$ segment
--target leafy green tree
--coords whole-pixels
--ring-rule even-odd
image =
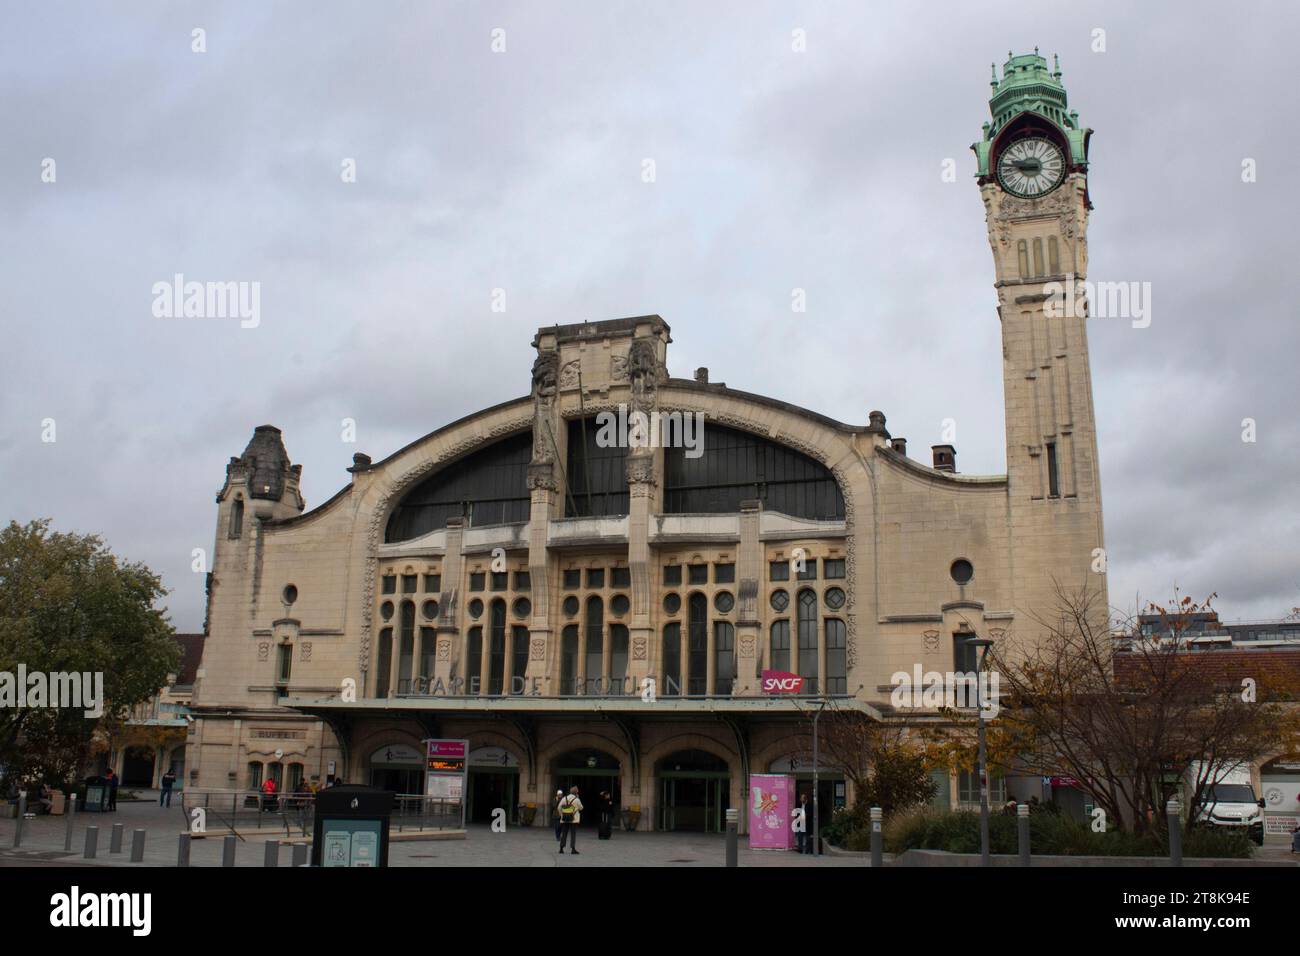
[[[63,781],[74,776],[87,758],[99,721],[120,722],[133,706],[154,696],[179,665],[179,651],[172,638],[173,629],[155,604],[167,593],[159,577],[142,564],[121,561],[98,536],[51,532],[48,518],[22,525],[12,522],[0,532],[0,670],[16,677],[21,663],[28,673],[80,673],[103,674],[103,716],[98,719],[85,717],[82,709],[0,707],[0,761],[6,776]]]

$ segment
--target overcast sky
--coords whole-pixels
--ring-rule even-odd
[[[987,115],[989,63],[1023,51],[1059,52],[1071,106],[1092,129],[1090,279],[1151,283],[1151,326],[1094,318],[1089,327],[1113,605],[1215,591],[1226,619],[1274,619],[1300,603],[1300,425],[1295,218],[1298,196],[1294,43],[1300,18],[1293,4],[1037,4],[1008,17],[985,5],[805,3],[55,3],[7,3],[0,15],[0,516],[102,534],[114,550],[163,574],[177,630],[202,628],[203,575],[190,572],[192,548],[211,548],[223,469],[262,422],[281,427],[310,509],[342,487],[355,450],[380,458],[462,414],[527,393],[537,326],[658,312],[672,325],[669,372],[686,378],[702,364],[719,380],[862,425],[877,407],[923,461],[947,417],[956,419],[957,468],[968,475],[1005,471],[1001,359],[991,257],[969,148]],[[154,317],[154,282],[186,279],[260,282],[260,322]],[[807,313],[791,312],[791,289],[806,289]],[[356,419],[357,444],[341,441],[342,419]],[[1242,419],[1256,420],[1257,441],[1242,441]],[[1256,160],[1257,182],[1242,183],[1245,158]],[[505,289],[505,312],[492,312],[493,289]],[[957,182],[942,179],[945,159],[956,160]],[[805,30],[806,51],[793,51],[793,30]]]

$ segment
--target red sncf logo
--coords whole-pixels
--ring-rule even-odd
[[[804,679],[797,675],[782,671],[764,670],[761,675],[761,682],[762,690],[766,693],[798,693],[802,688]]]

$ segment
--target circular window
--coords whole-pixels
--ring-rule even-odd
[[[475,598],[468,604],[468,612],[472,618],[477,619],[482,615],[484,608],[483,600]]]
[[[630,607],[630,602],[628,597],[623,594],[617,594],[611,600],[611,609],[614,614],[619,617],[626,615]]]
[[[425,619],[432,620],[437,617],[438,609],[438,603],[434,600],[426,600],[422,606],[422,612]]]
[[[958,559],[952,563],[950,570],[950,574],[953,580],[959,585],[966,585],[973,579],[973,565],[967,559]]]
[[[789,602],[789,596],[787,591],[783,589],[773,591],[770,597],[770,604],[773,609],[779,612],[783,612],[788,608]]]
[[[381,614],[384,620],[390,620],[394,613],[394,605],[392,601],[385,601],[381,606]]]
[[[680,611],[681,603],[681,599],[679,595],[675,593],[671,593],[665,596],[663,605],[665,612],[671,615],[675,615]]]
[[[731,592],[725,591],[720,591],[715,596],[714,601],[715,609],[720,613],[728,613],[734,608],[735,602],[734,596]]]
[[[832,609],[841,609],[844,605],[847,598],[843,589],[834,587],[827,590],[824,597],[825,602],[828,607]]]
[[[531,611],[531,602],[526,598],[520,597],[514,601],[512,608],[514,616],[521,619],[528,617]]]
[[[295,585],[289,584],[283,589],[282,596],[283,603],[286,605],[292,605],[297,600],[298,594],[298,590]]]
[[[577,615],[579,608],[579,599],[575,596],[571,595],[566,597],[563,603],[563,610],[566,616],[571,617]]]

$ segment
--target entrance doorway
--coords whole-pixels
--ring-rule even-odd
[[[123,786],[133,786],[149,788],[154,786],[154,768],[155,754],[151,748],[133,746],[128,748],[124,755],[121,782]]]
[[[619,818],[621,803],[620,764],[617,759],[605,752],[593,749],[581,749],[564,754],[556,759],[553,771],[556,789],[562,790],[567,794],[572,786],[579,786],[579,797],[584,807],[579,825],[584,828],[596,828],[599,823],[600,792],[605,791],[611,795],[611,811],[615,821]],[[548,800],[549,813],[547,819],[553,821],[555,811],[554,800]]]
[[[402,795],[422,794],[424,790],[424,755],[415,747],[407,744],[395,743],[377,749],[369,757],[370,785]]]
[[[469,771],[469,802],[468,821],[474,823],[492,823],[494,811],[499,808],[505,810],[505,820],[511,822],[515,820],[516,812],[518,772],[505,772],[471,767]]]
[[[672,831],[725,832],[725,811],[729,808],[730,786],[730,771],[725,761],[704,751],[687,750],[675,753],[659,762],[656,772],[660,782],[660,802],[659,829]]]

